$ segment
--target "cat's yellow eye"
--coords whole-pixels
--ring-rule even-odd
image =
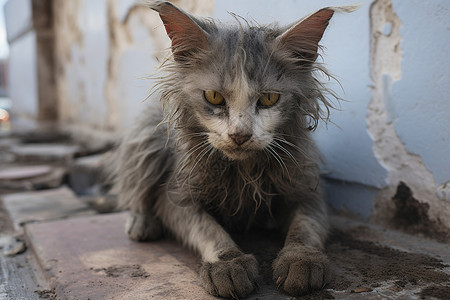
[[[272,106],[277,103],[280,97],[280,94],[276,93],[263,93],[259,99],[258,102],[259,105],[264,107],[268,107]]]
[[[204,98],[210,103],[214,105],[220,105],[224,104],[224,100],[225,100],[222,94],[214,90],[206,90],[208,91],[204,91]]]

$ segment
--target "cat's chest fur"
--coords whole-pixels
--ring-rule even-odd
[[[280,198],[270,177],[273,177],[270,163],[264,153],[255,153],[255,157],[246,161],[232,161],[225,158],[218,152],[209,157],[198,161],[190,168],[184,168],[178,176],[185,177],[178,181],[186,184],[180,184],[175,188],[180,189],[180,193],[189,199],[185,200],[197,202],[221,223],[230,229],[243,230],[256,226],[264,227],[274,223],[273,212],[273,200]]]

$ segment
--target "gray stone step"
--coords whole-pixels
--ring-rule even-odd
[[[39,262],[59,297],[71,299],[214,299],[205,292],[201,286],[197,273],[199,262],[198,258],[172,241],[164,240],[152,243],[138,243],[130,241],[124,233],[125,213],[75,218],[59,221],[36,224],[30,224],[26,226],[26,236]]]
[[[15,155],[18,161],[27,162],[31,161],[48,162],[60,161],[63,162],[70,162],[78,151],[80,151],[80,147],[76,145],[60,144],[53,144],[37,143],[35,144],[23,144],[11,147],[9,150],[11,153]]]
[[[35,224],[27,224],[25,232],[28,243],[54,291],[59,297],[73,299],[214,299],[203,291],[197,274],[200,264],[199,257],[168,238],[154,242],[146,243],[137,243],[129,240],[124,232],[126,213],[103,214]],[[449,245],[442,244],[342,218],[332,217],[333,229],[327,247],[327,252],[331,262],[334,278],[326,289],[297,299],[434,299],[429,297],[433,296],[438,299],[447,299],[450,290]],[[255,241],[255,237],[249,237],[244,244],[245,251],[255,253],[260,262],[263,275],[268,273],[269,278],[265,278],[258,292],[248,299],[290,299],[292,298],[276,290],[270,278],[270,268],[271,260],[264,260],[277,254],[274,240]]]
[[[10,216],[16,230],[20,230],[23,224],[33,222],[39,222],[65,218],[78,215],[91,215],[96,213],[88,207],[88,205],[79,200],[69,188],[65,187],[47,190],[16,193],[0,196],[3,202],[3,204]]]

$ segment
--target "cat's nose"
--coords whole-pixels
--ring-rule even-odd
[[[239,146],[240,146],[249,140],[252,136],[251,134],[229,134],[229,137]]]

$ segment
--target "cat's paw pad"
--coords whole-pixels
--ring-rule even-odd
[[[163,232],[161,221],[155,216],[144,214],[131,213],[128,217],[126,222],[125,231],[128,235],[130,239],[137,241],[144,241],[155,240],[161,237]]]
[[[325,254],[315,248],[299,245],[287,246],[281,250],[277,258],[273,263],[273,278],[277,286],[278,287],[283,289],[291,295],[295,296],[302,295],[310,291],[320,289],[324,287],[328,283],[330,276],[329,261]]]
[[[228,298],[239,299],[247,297],[257,286],[257,281],[259,277],[258,263],[253,255],[241,254],[229,260],[222,260],[212,263],[204,263],[201,268],[200,275],[205,288],[211,295]]]

